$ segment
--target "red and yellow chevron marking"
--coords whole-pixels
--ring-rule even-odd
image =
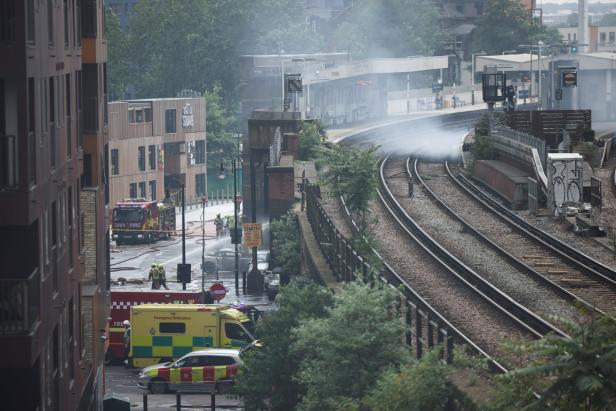
[[[172,384],[187,383],[213,383],[221,379],[238,376],[238,367],[235,365],[228,365],[226,366],[192,367],[172,368],[163,368],[152,370],[148,373],[153,377],[159,377]]]

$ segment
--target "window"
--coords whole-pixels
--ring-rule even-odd
[[[35,0],[28,0],[26,5],[27,9],[27,39],[28,43],[33,44],[35,43],[35,15],[34,4]]]
[[[210,355],[208,356],[204,356],[201,362],[203,367],[204,366],[214,366],[233,365],[235,364],[235,360],[233,357],[229,356],[214,356]]]
[[[198,164],[204,164],[206,160],[206,147],[205,140],[199,140],[195,141],[195,163]]]
[[[168,133],[176,133],[176,109],[169,109],[165,110],[165,132]]]
[[[139,197],[142,198],[146,198],[146,183],[144,182],[139,182]]]
[[[149,185],[151,196],[151,200],[153,201],[157,200],[157,192],[156,194],[157,187],[156,182],[155,180],[151,180],[150,182],[149,180]]]
[[[52,204],[51,211],[51,246],[53,247],[57,245],[58,232],[57,211],[57,206],[55,200]]]
[[[233,323],[225,323],[225,332],[226,336],[230,339],[246,341],[250,342],[251,340],[250,336],[246,332],[239,324]]]
[[[139,171],[145,171],[145,146],[139,146],[138,149],[138,163]]]
[[[606,34],[605,32],[601,32],[600,35],[600,43],[603,44],[606,42]]]
[[[136,183],[130,183],[129,188],[129,194],[130,198],[137,198],[137,188]]]
[[[615,32],[609,32],[609,41],[610,43],[614,43],[616,41]]]
[[[119,150],[117,149],[111,149],[111,174],[114,175],[118,175],[119,173]]]
[[[148,148],[148,152],[149,166],[150,170],[155,170],[156,168],[156,146],[154,145],[149,145]]]
[[[185,333],[186,326],[185,323],[160,323],[159,326],[159,333],[170,333],[181,334]]]
[[[207,175],[203,174],[205,173],[195,174],[195,195],[198,196],[204,196],[206,187],[205,186],[205,176]]]
[[[64,27],[64,44],[65,48],[68,48],[69,44],[69,25],[68,4],[68,0],[63,0],[63,5]]]
[[[53,0],[47,0],[47,9],[48,31],[48,42],[49,46],[53,46],[54,40],[54,33],[53,20],[54,22],[53,15]]]

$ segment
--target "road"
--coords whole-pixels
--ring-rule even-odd
[[[111,272],[112,290],[149,290],[152,286],[147,280],[150,267],[153,262],[161,263],[165,267],[167,284],[171,290],[182,290],[182,284],[177,282],[177,264],[182,262],[182,253],[181,234],[170,240],[161,240],[154,244],[138,244],[117,246],[113,241],[111,248]],[[192,281],[186,285],[187,290],[200,291],[202,286],[202,277],[200,268],[202,253],[202,223],[203,209],[196,207],[185,212],[186,228],[186,262],[192,265]],[[206,274],[204,281],[205,288],[209,288],[214,282],[221,282],[227,289],[227,294],[221,302],[226,303],[240,302],[253,305],[260,309],[272,309],[272,304],[264,294],[254,295],[243,294],[241,272],[239,274],[239,291],[235,287],[234,271],[219,271],[218,276]],[[205,207],[205,254],[207,255],[221,249],[234,249],[228,236],[216,240],[216,233],[213,221],[217,214],[224,216],[233,214],[233,203]],[[176,214],[176,225],[179,234],[181,228],[181,214]],[[120,279],[124,280],[121,286]]]
[[[138,370],[134,369],[128,369],[119,365],[114,366],[106,366],[105,373],[105,386],[107,394],[113,393],[118,396],[124,397],[130,401],[131,410],[143,410],[143,396],[146,392],[137,387],[138,377]],[[168,394],[153,395],[147,394],[148,411],[166,411],[176,408],[176,396],[173,392]],[[211,398],[209,394],[192,394],[182,396],[181,401],[182,409],[191,410],[210,410]],[[216,409],[242,409],[242,404],[241,400],[229,395],[216,395],[215,401],[216,405]]]
[[[176,268],[178,263],[182,263],[182,253],[181,234],[170,240],[163,240],[153,244],[138,244],[117,246],[113,241],[111,248],[111,270],[112,290],[151,290],[151,285],[147,280],[150,267],[153,262],[164,264],[166,272],[167,284],[171,290],[182,290],[182,283],[177,283]],[[202,254],[202,226],[203,210],[200,208],[188,209],[185,214],[186,226],[186,262],[192,265],[192,282],[186,285],[187,290],[200,291],[202,286],[202,279],[200,267]],[[105,372],[106,394],[116,394],[129,398],[132,409],[143,409],[143,391],[137,387],[139,369],[128,369],[122,366],[107,366]],[[234,303],[238,301],[242,303],[252,305],[261,310],[271,310],[276,307],[263,292],[257,295],[243,294],[241,274],[239,280],[240,287],[236,291],[234,271],[219,271],[217,280],[216,275],[206,275],[204,284],[207,289],[215,282],[221,282],[227,289],[227,294],[220,302],[225,303]],[[219,249],[232,249],[229,236],[217,240],[213,221],[217,214],[224,216],[233,214],[233,203],[210,206],[205,208],[205,255],[212,253]],[[148,410],[168,410],[176,407],[176,398],[174,394],[148,395]],[[210,395],[187,395],[182,398],[182,409],[192,410],[210,408]],[[241,409],[241,401],[231,396],[216,396],[216,409]],[[181,231],[181,214],[176,214],[176,226]]]

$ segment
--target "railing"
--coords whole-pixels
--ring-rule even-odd
[[[96,133],[99,128],[99,102],[97,97],[88,97],[84,98],[83,107],[83,124],[82,124],[84,132],[91,132]]]
[[[473,343],[461,334],[431,307],[394,272],[386,264],[383,270],[379,271],[354,250],[352,246],[336,228],[316,198],[320,195],[319,186],[306,185],[306,205],[307,217],[318,244],[328,263],[338,280],[347,282],[355,280],[359,274],[365,281],[369,281],[374,273],[377,279],[400,291],[402,300],[397,312],[406,324],[405,342],[418,359],[427,350],[439,346],[443,357],[449,363],[453,358],[454,341],[474,347]]]
[[[9,334],[28,333],[39,318],[40,290],[40,274],[38,269],[35,269],[33,273],[26,279],[0,279],[0,334]]]
[[[18,175],[18,149],[17,140],[15,135],[0,135],[0,190],[7,189],[16,188],[19,182]]]
[[[545,164],[546,158],[546,153],[545,142],[542,140],[529,134],[514,130],[509,127],[503,125],[493,126],[492,134],[493,133],[496,135],[514,140],[518,142],[537,149],[538,152],[541,158],[542,164]]]

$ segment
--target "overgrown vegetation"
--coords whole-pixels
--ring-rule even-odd
[[[488,383],[486,361],[464,353],[462,347],[456,348],[454,365],[445,365],[439,357],[440,349],[434,349],[417,362],[404,344],[405,325],[395,309],[399,298],[395,290],[370,286],[361,282],[350,283],[335,297],[324,288],[299,277],[281,290],[279,310],[266,317],[258,326],[259,335],[263,337],[263,347],[245,355],[243,372],[238,379],[237,392],[243,396],[247,409],[292,410],[396,411],[457,409],[451,407],[458,398],[452,382],[454,375],[462,373],[470,386],[476,378]],[[616,324],[608,317],[581,316],[579,321],[552,318],[573,338],[568,339],[552,335],[530,343],[511,342],[515,350],[534,360],[530,365],[498,377],[491,376],[495,396],[486,404],[475,404],[476,409],[487,411],[539,410],[584,411],[611,410],[616,399]]]
[[[495,158],[495,151],[493,143],[489,136],[478,134],[480,135],[475,134],[474,142],[471,146],[471,152],[476,160],[487,160]]]
[[[582,156],[584,161],[588,163],[590,167],[594,170],[595,157],[597,153],[597,149],[595,145],[591,142],[580,142],[573,147],[571,151],[579,153]]]
[[[326,140],[324,129],[319,121],[315,120],[316,121],[303,121],[299,134],[299,159],[305,161],[316,160],[320,153],[322,145]]]
[[[292,275],[296,275],[300,273],[300,263],[299,230],[295,216],[292,209],[280,218],[272,221],[270,226],[272,242],[271,251],[271,256],[275,267],[281,267],[285,273]]]

